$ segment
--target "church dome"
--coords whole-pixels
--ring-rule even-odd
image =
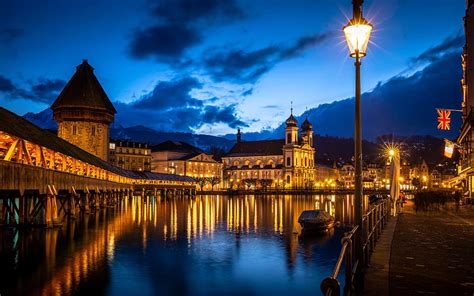
[[[286,121],[286,126],[288,127],[292,126],[290,127],[296,127],[298,122],[297,121],[295,117],[294,117],[292,113],[289,118]]]
[[[304,131],[308,131],[312,130],[312,125],[308,120],[307,118],[306,118],[302,125],[302,130]]]

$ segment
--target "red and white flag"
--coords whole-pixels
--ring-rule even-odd
[[[450,110],[437,109],[438,117],[438,124],[437,128],[441,130],[450,130],[450,126],[451,120],[450,116],[451,112]]]

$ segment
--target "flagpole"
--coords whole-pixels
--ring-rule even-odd
[[[438,108],[435,109],[438,111],[443,111],[458,112],[462,112],[462,110],[454,109]]]

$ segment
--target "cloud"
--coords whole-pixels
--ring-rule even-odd
[[[143,29],[140,29],[136,31],[130,44],[130,52],[133,57],[140,58],[154,57],[160,60],[173,60],[181,57],[186,49],[200,42],[202,38],[199,32],[186,26],[174,24],[168,24],[170,25],[154,26]]]
[[[220,0],[202,0],[198,1],[188,0],[164,0],[154,7],[153,14],[164,19],[168,22],[173,23],[187,23],[198,21],[203,21],[209,23],[224,22],[228,22],[245,17],[243,11],[236,5],[235,1],[229,0],[224,1]]]
[[[212,78],[214,80],[219,82],[224,81],[247,83],[254,82],[271,68],[276,61],[279,50],[277,47],[267,47],[262,49],[251,51],[245,51],[241,49],[237,49],[226,52],[220,52],[212,53],[204,59],[204,66],[208,73]]]
[[[202,84],[194,78],[190,77],[184,77],[186,78],[181,78],[163,82],[158,82],[157,84],[151,92],[143,96],[138,100],[132,103],[133,106],[142,109],[147,109],[158,108],[166,110],[178,107],[199,107],[203,105],[202,101],[192,97],[189,93],[194,89],[202,87]]]
[[[281,106],[273,105],[265,105],[267,106],[263,106],[262,108],[267,109],[279,109],[280,107]]]
[[[1,75],[0,76],[0,92],[4,92],[9,93],[13,92],[16,88],[11,80]]]
[[[465,40],[464,34],[459,33],[448,37],[441,42],[441,43],[426,50],[418,56],[411,59],[411,64],[418,64],[428,62],[428,63],[436,61],[442,56],[448,53],[457,52],[463,47]]]
[[[305,36],[301,38],[292,46],[288,48],[281,52],[282,59],[287,59],[296,57],[304,53],[304,51],[308,49],[316,46],[320,44],[329,38],[329,36],[333,34],[333,32],[324,32],[324,33]]]
[[[9,43],[23,36],[24,34],[24,30],[19,28],[2,28],[4,29],[0,29],[0,41],[2,42]]]
[[[222,107],[212,106],[207,106],[203,108],[202,113],[202,123],[207,124],[222,123],[226,123],[229,127],[234,128],[248,126],[248,125],[236,117],[235,113],[235,109],[236,105],[230,105]]]
[[[21,88],[15,85],[12,80],[4,76],[0,75],[0,92],[6,95],[6,98],[10,100],[21,99],[25,99],[30,100],[35,102],[39,102],[49,104],[55,100],[59,93],[65,85],[66,81],[59,79],[52,79],[40,78],[34,83],[30,85],[30,89]]]
[[[270,46],[263,48],[249,51],[241,49],[233,49],[229,51],[209,51],[203,62],[204,67],[213,80],[218,81],[229,81],[237,83],[253,83],[272,68],[278,63],[290,59],[300,56],[306,50],[322,43],[328,39],[330,35],[329,33],[307,35],[299,39],[292,45],[287,47],[283,46]]]
[[[161,21],[150,26],[135,30],[129,45],[129,54],[133,57],[138,59],[153,58],[161,62],[171,63],[184,62],[184,57],[186,50],[200,43],[203,39],[203,34],[210,25],[226,24],[244,17],[244,13],[237,5],[234,0],[202,0],[198,1],[188,0],[164,0],[151,7],[151,13]]]
[[[136,101],[127,104],[123,103],[115,103],[115,106],[118,111],[116,118],[116,122],[121,125],[127,126],[142,125],[151,127],[161,131],[172,131],[191,132],[200,128],[205,125],[224,124],[232,128],[240,126],[249,126],[236,116],[236,105],[232,104],[223,106],[209,105],[219,100],[215,98],[200,100],[192,96],[193,91],[202,87],[202,83],[192,77],[179,77],[169,81],[162,81],[157,83],[153,90]]]
[[[35,98],[46,103],[49,103],[55,100],[59,94],[59,93],[64,87],[67,81],[60,79],[48,79],[40,78],[36,84],[32,85],[31,92]]]
[[[244,97],[247,96],[252,95],[254,90],[253,88],[250,88],[248,89],[241,93],[243,94],[240,94]]]

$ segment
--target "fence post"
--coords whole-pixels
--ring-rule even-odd
[[[353,290],[352,275],[352,255],[353,249],[352,238],[346,237],[344,237],[342,241],[343,244],[346,240],[347,242],[347,249],[346,247],[347,252],[345,258],[345,290],[350,289],[351,292]],[[344,291],[346,292],[345,295],[349,291]]]

